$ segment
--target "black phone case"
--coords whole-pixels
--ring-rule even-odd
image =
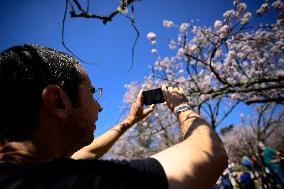
[[[145,91],[144,90],[142,94],[143,96],[143,103],[146,105],[148,105],[160,103],[166,102],[165,101],[161,87],[156,89]]]

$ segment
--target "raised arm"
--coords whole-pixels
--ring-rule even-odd
[[[184,136],[184,140],[178,144],[171,147],[159,153],[152,156],[160,162],[163,167],[167,177],[170,189],[185,189],[192,188],[205,189],[212,188],[223,171],[227,166],[227,156],[222,142],[213,129],[209,127],[205,120],[193,111],[190,109],[179,113],[178,118],[181,125],[181,129]],[[181,89],[173,88],[167,88],[163,85],[163,92],[169,108],[174,112],[182,105],[187,105],[187,100]]]
[[[130,112],[126,118],[123,121],[106,132],[93,140],[93,142],[89,145],[84,147],[72,155],[71,158],[76,159],[97,159],[104,155],[113,145],[125,132],[127,130],[137,122],[143,119],[144,118],[154,110],[154,106],[152,105],[148,108],[147,109],[143,109],[142,98],[142,90],[141,90],[137,98],[136,102],[132,104]]]

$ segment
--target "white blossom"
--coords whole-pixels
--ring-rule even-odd
[[[174,26],[174,25],[173,21],[167,20],[163,20],[163,26],[166,27],[170,27]]]
[[[234,94],[231,95],[231,98],[235,100],[237,100],[239,98],[239,94],[234,93]]]
[[[216,20],[214,24],[214,28],[217,30],[219,30],[222,26],[222,24],[223,26],[222,21],[218,20]]]
[[[152,32],[149,32],[147,35],[148,40],[151,41],[155,41],[156,39],[156,34]]]
[[[284,8],[284,4],[280,1],[282,0],[276,0],[276,1],[272,3],[272,7],[276,9],[283,9]]]
[[[190,26],[190,24],[188,23],[182,23],[180,27],[180,32],[186,32],[187,30]]]
[[[172,39],[170,42],[169,47],[169,48],[173,50],[177,48],[176,43],[176,41]]]
[[[142,126],[143,125],[145,127],[149,126],[148,125],[148,123],[147,122],[143,122]]]
[[[234,7],[235,6],[240,3],[240,0],[234,0],[233,3]]]
[[[240,3],[237,7],[236,15],[237,17],[241,17],[244,13],[247,8],[247,5],[244,3]]]
[[[225,25],[220,28],[220,32],[224,35],[227,35],[228,34],[230,30],[230,26],[229,25]]]
[[[183,57],[185,53],[185,52],[184,48],[179,48],[178,51],[178,55],[177,53],[178,57]]]
[[[258,9],[256,13],[259,15],[261,15],[269,11],[269,4],[268,3],[264,3],[264,5],[263,3],[259,9]]]
[[[244,3],[240,3],[237,8],[239,12],[240,11],[245,11],[247,9],[247,5]]]
[[[252,13],[250,12],[249,12],[245,13],[245,15],[243,17],[249,20],[250,20],[251,16],[252,18]]]
[[[151,44],[154,46],[158,43],[156,42],[158,41],[154,40],[150,42],[152,43]]]
[[[183,44],[184,40],[182,35],[178,35],[178,44]]]
[[[219,58],[219,56],[220,58],[222,54],[222,50],[220,49],[218,49],[215,54],[215,56]]]
[[[186,44],[185,47],[185,52],[188,54],[192,54],[196,51],[197,47],[197,45],[193,44]]]
[[[227,11],[226,11],[223,15],[225,19],[229,19],[233,17],[235,15],[235,11],[233,10],[229,10]]]
[[[117,9],[117,10],[123,14],[125,14],[125,16],[128,12],[128,7],[123,5],[122,3]]]
[[[151,53],[156,54],[158,53],[157,49],[151,49]]]

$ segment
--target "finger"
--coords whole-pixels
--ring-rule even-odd
[[[151,113],[151,111],[152,113],[155,107],[155,106],[153,103],[150,107],[144,110],[143,109],[143,113],[145,116]]]
[[[162,86],[162,91],[165,92],[167,91],[167,87],[164,83]]]
[[[164,98],[167,99],[168,95],[168,90],[166,85],[164,83],[161,88],[163,93]]]
[[[136,104],[139,106],[143,106],[143,96],[142,98],[143,89],[141,89],[136,100]]]
[[[180,93],[184,94],[184,92],[183,88],[179,88],[179,93]]]
[[[168,87],[168,91],[171,92],[173,91],[173,87]]]

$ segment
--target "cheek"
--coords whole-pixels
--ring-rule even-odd
[[[88,112],[84,111],[79,111],[75,116],[74,114],[74,119],[77,135],[78,140],[81,140],[84,145],[87,145],[92,142],[93,138],[94,126],[93,122],[90,118],[90,114]]]

